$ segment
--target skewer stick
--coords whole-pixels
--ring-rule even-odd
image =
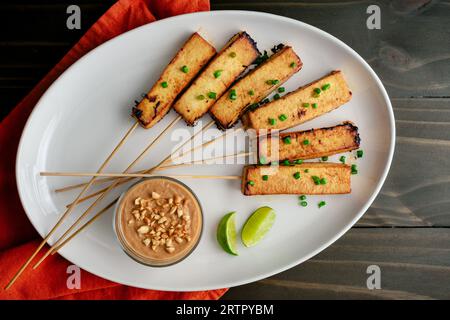
[[[174,158],[171,158],[169,159],[171,163],[175,163],[175,161],[180,159],[187,155],[192,153],[200,148],[204,148],[211,144],[223,139],[224,138],[231,132],[234,134],[243,130],[242,128],[238,128],[237,130],[231,131],[229,130],[225,132],[226,133],[205,143],[199,146],[193,148],[189,150]]]
[[[118,198],[112,201],[112,202],[102,209],[88,221],[63,241],[57,246],[56,246],[51,254],[53,255],[58,251],[76,236],[93,223],[104,213],[112,207],[118,200]],[[199,176],[179,175],[169,176],[166,177],[189,178],[202,178],[221,179],[236,180],[240,180],[243,178],[240,176]]]
[[[42,172],[41,175],[44,176],[48,176],[71,177],[109,177],[124,178],[128,177],[135,178],[145,178],[157,176],[156,174],[148,173],[96,173],[90,172],[92,173],[70,172]],[[237,176],[208,175],[164,175],[165,177],[180,178],[184,178],[215,179],[235,179],[236,177],[241,178]]]
[[[57,246],[56,246],[51,254],[53,255],[58,251],[70,241],[77,235],[94,222],[105,212],[115,203],[119,200],[118,196],[116,199],[112,201],[109,205],[105,207],[101,210],[88,221],[84,224],[72,234]],[[249,152],[244,152],[242,153],[224,156],[221,156],[195,161],[193,163],[185,164],[177,164],[173,165],[163,166],[156,168],[157,170],[161,169],[161,170],[178,167],[183,166],[188,166],[197,163],[201,163],[204,161],[209,161],[219,159],[224,159],[232,157],[239,157],[246,156],[252,154]],[[142,173],[146,170],[142,170],[137,173]],[[127,179],[130,180],[132,179]]]
[[[83,218],[87,216],[90,212],[104,197],[120,183],[121,179],[118,179],[108,187],[88,208],[66,231],[56,242],[43,256],[34,266],[33,269],[36,269],[54,250],[75,227],[81,222]],[[158,135],[154,141],[150,143],[134,161],[125,169],[124,173],[128,173],[131,168],[140,161],[156,142],[170,129],[181,119],[181,116],[178,116]],[[177,148],[176,152],[186,144],[193,139],[199,134],[214,124],[214,121],[211,121],[208,125],[204,126],[200,131],[195,134],[178,148]],[[159,163],[157,167],[161,166],[164,160],[172,156],[170,155]],[[154,171],[154,168],[150,169]],[[151,171],[146,173],[152,173]]]
[[[83,187],[85,184],[86,186],[86,182],[82,183],[76,184],[60,188],[54,190],[55,193],[60,193],[64,192],[69,191]],[[105,183],[109,181],[115,180],[115,178],[105,178],[101,179],[96,179],[95,184],[100,184]]]
[[[202,164],[207,161],[212,161],[220,159],[236,158],[244,157],[248,156],[252,154],[252,152],[242,152],[240,153],[222,156],[220,156],[204,159],[194,161],[190,163],[184,163],[169,165],[162,166],[157,170],[164,170],[176,168],[180,167],[191,166],[197,164]]]
[[[172,158],[174,154],[177,154],[187,143],[191,141],[200,133],[206,130],[214,124],[214,121],[212,121],[206,125],[198,132],[187,141],[179,147],[174,151],[159,164],[152,168],[140,172],[143,173],[151,173],[150,170],[154,170],[155,172],[159,168],[166,164],[168,164],[171,159],[175,160],[179,159],[192,152],[200,148],[202,148],[219,140],[223,138],[232,131],[228,131],[224,134],[220,136],[191,149],[174,158]],[[102,189],[88,195],[80,199],[80,203],[85,201],[101,194],[106,191],[108,187]],[[132,180],[134,178],[125,178],[120,181],[116,186],[116,187],[126,183]],[[238,129],[233,131],[234,133],[238,132],[243,129]],[[72,205],[68,204],[67,206]]]
[[[178,160],[200,148],[203,148],[207,146],[224,138],[231,132],[234,134],[241,131],[243,128],[239,128],[233,131],[228,131],[224,134],[220,136],[191,149],[174,158],[171,157],[178,152],[188,141],[176,150],[169,156],[164,160],[163,159],[163,164],[173,163],[173,161]],[[105,192],[108,187],[102,189],[88,195],[80,199],[80,203],[81,202],[88,200]],[[122,180],[116,185],[119,186],[128,182],[134,178],[127,178]],[[149,170],[157,170],[158,168],[162,168],[162,166],[156,166],[158,167],[151,168],[147,170],[142,171],[139,173],[149,173]],[[205,130],[211,126],[214,122],[211,122],[203,128],[201,132]],[[117,179],[116,177],[112,179]],[[71,204],[66,205],[70,206]]]
[[[108,205],[101,210],[88,221],[57,246],[56,246],[51,254],[53,255],[58,251],[70,241],[77,235],[94,222],[105,212],[111,208],[118,200],[120,198],[117,198]],[[163,175],[167,177],[180,178],[204,178],[219,179],[236,180],[240,180],[243,178],[240,176],[200,176],[178,175]],[[238,156],[246,156],[252,153],[242,153],[240,154],[227,156],[225,157]],[[175,165],[171,167],[175,167],[178,167],[182,165],[186,165],[187,166],[191,164],[182,164],[180,165]],[[172,166],[168,166],[163,168],[166,169]],[[206,161],[204,160],[198,160],[201,161]],[[212,160],[213,158],[209,158]],[[146,176],[145,174],[142,176]]]
[[[212,161],[220,159],[225,159],[235,157],[235,158],[248,156],[252,154],[252,152],[248,152],[246,153],[241,153],[223,156],[219,156],[211,158],[203,159],[194,161],[189,163],[185,163],[170,165],[164,165],[157,169],[157,171],[160,171],[175,168],[189,166],[197,164],[201,164],[207,161]],[[57,193],[68,191],[82,187],[88,183],[82,183],[73,185],[53,190]],[[113,177],[111,178],[96,179],[94,184],[100,184],[117,179]],[[144,173],[146,169],[135,172],[136,173]]]
[[[97,177],[92,177],[91,179],[82,190],[73,203],[68,208],[46,236],[44,238],[39,245],[32,254],[19,269],[16,273],[11,279],[4,289],[7,290],[11,287],[20,276],[27,267],[40,251],[49,239],[57,229],[65,220],[79,202],[81,198],[84,194],[92,185],[96,178]],[[130,128],[127,132],[103,163],[98,170],[98,173],[102,171],[117,152],[128,139],[132,133],[138,126],[138,121],[136,121]]]
[[[106,207],[100,211],[92,218],[88,221],[76,231],[68,238],[62,242],[62,243],[55,247],[52,253],[53,254],[57,252],[59,248],[63,247],[66,244],[84,229],[94,222],[101,214],[105,212],[108,208]],[[210,124],[206,126],[202,129],[202,131],[204,130],[211,125],[213,124],[211,122]],[[173,153],[175,153],[184,146],[187,142],[179,148]],[[114,203],[120,198],[118,197],[112,202]],[[242,153],[242,155],[247,155],[251,153],[249,153]],[[207,143],[211,143],[213,141],[211,141]],[[156,170],[157,168],[158,167],[153,168]],[[195,136],[190,139],[192,140]],[[168,156],[166,159],[169,158]],[[164,162],[164,161],[165,160],[161,161]],[[238,178],[241,179],[241,177]]]
[[[146,177],[155,176],[155,174],[146,174],[140,171],[133,173],[104,173],[82,172],[41,172],[40,175],[43,176],[51,176],[74,177],[109,177],[113,178],[132,177],[132,178],[139,177]],[[196,163],[200,163],[204,161],[217,159],[224,158],[244,156],[251,154],[252,153],[241,153],[239,154],[226,156],[222,156],[203,160],[199,160],[192,163],[184,163],[172,165],[164,166],[165,167],[156,168],[155,171],[160,170],[170,169],[179,167],[190,166]],[[166,176],[171,176],[169,175],[163,175]]]
[[[110,190],[112,190],[119,180],[114,183],[84,211],[84,212],[65,232],[56,242],[42,257],[33,267],[35,270],[45,258],[52,252],[54,247],[59,244],[62,239],[79,224],[84,217],[88,215],[95,206],[108,194]],[[181,116],[177,116],[153,141],[149,143],[145,149],[141,153],[125,170],[124,172],[127,172],[144,157],[147,153],[164,135],[166,133],[179,121],[181,120]]]
[[[60,244],[53,249],[52,255],[58,251],[61,248],[68,242],[71,240],[85,228],[87,227],[98,219],[103,213],[107,211],[116,203],[118,199],[115,199],[105,207],[102,209],[93,217],[82,226],[73,233]]]

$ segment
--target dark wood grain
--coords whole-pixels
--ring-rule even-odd
[[[450,97],[450,82],[447,76],[450,72],[450,50],[447,45],[450,40],[450,25],[448,21],[450,1],[427,1],[423,0],[403,1],[328,1],[212,0],[212,10],[226,10],[230,9],[263,11],[286,16],[303,21],[327,31],[347,43],[366,59],[382,79],[391,97],[426,97],[433,96]],[[0,77],[6,72],[4,64],[16,65],[18,73],[16,77],[4,77],[0,84],[0,94],[11,98],[0,101],[0,110],[3,116],[12,108],[63,55],[79,38],[87,29],[113,2],[89,0],[71,2],[65,1],[19,1],[0,5],[0,28],[3,32],[0,41],[0,54],[2,58],[0,64]],[[72,2],[80,5],[82,12],[82,30],[68,30],[65,26],[67,15],[65,10]],[[382,30],[368,30],[365,25],[367,17],[366,9],[369,4],[379,4],[382,11]]]
[[[44,0],[36,1],[20,1],[0,2],[0,28],[1,32],[0,43],[0,98],[0,120],[4,117],[38,82],[64,55],[78,40],[86,31],[107,9],[115,1],[48,1]],[[81,7],[82,21],[82,30],[69,30],[66,26],[67,13],[66,8],[73,3]]]
[[[305,263],[273,277],[251,284],[231,289],[223,298],[228,299],[260,298],[265,299],[306,299],[310,298],[329,299],[435,299],[450,298],[448,280],[450,273],[447,242],[450,232],[447,228],[450,224],[450,170],[450,82],[448,76],[450,69],[450,25],[447,21],[450,13],[450,3],[446,1],[277,1],[258,0],[248,1],[213,1],[214,9],[237,9],[261,11],[284,15],[316,26],[334,35],[355,49],[376,71],[391,96],[395,114],[397,131],[395,156],[388,178],[380,194],[367,212],[352,230],[321,254]],[[379,4],[382,12],[382,29],[374,31],[365,28],[365,10],[369,4]],[[367,267],[371,264],[378,264],[382,270],[382,290],[368,290],[365,285]]]
[[[405,299],[435,299],[450,298],[450,150],[450,1],[410,0],[381,1],[335,0],[303,1],[293,0],[211,0],[212,10],[255,10],[287,16],[307,23],[329,32],[352,47],[371,65],[382,80],[392,98],[397,128],[396,149],[391,171],[381,192],[371,207],[353,229],[322,253],[301,265],[267,279],[232,289],[226,294],[225,299],[306,299],[310,298]],[[0,3],[0,120],[48,72],[114,1],[94,0],[65,1],[45,0],[17,0]],[[68,30],[65,26],[68,4],[79,4],[82,10],[82,30]],[[366,285],[366,267],[372,264],[379,265],[382,271],[382,290],[367,290]],[[366,7],[374,3],[381,7],[382,30],[368,30],[366,26]]]
[[[371,207],[356,226],[441,226],[450,227],[450,203],[449,199],[450,187],[450,99],[437,98],[435,99],[392,99],[396,121],[397,134],[396,139],[396,148],[389,176],[380,193]]]
[[[361,55],[374,69],[381,78],[391,97],[399,97],[450,96],[450,81],[448,77],[450,70],[450,26],[448,19],[450,12],[450,1],[444,1],[290,1],[256,0],[253,1],[223,0],[213,2],[213,8],[221,10],[232,9],[262,11],[290,17],[310,24],[330,33],[346,43]],[[382,30],[368,30],[366,26],[366,8],[371,4],[377,4],[381,7]]]
[[[450,229],[444,228],[399,228],[393,229],[371,228],[369,229],[352,229],[333,245],[315,257],[304,263],[287,271],[261,281],[231,289],[223,299],[380,299],[450,299],[450,254]],[[381,270],[381,290],[368,290],[366,283],[368,276],[367,267],[371,265],[378,265]]]

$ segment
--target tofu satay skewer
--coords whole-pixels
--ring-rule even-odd
[[[188,125],[195,125],[196,121],[203,116],[228,88],[246,69],[250,65],[251,65],[260,54],[253,39],[246,32],[242,31],[233,36],[216,56],[205,68],[189,87],[174,104],[174,108],[185,120]]]
[[[324,163],[303,163],[302,165],[279,167],[280,171],[270,175],[264,176],[267,172],[262,169],[267,170],[269,166],[246,166],[243,171],[243,176],[227,176],[227,179],[241,179],[242,189],[243,194],[247,195],[278,194],[336,194],[349,193],[351,190],[351,184],[350,177],[351,171],[350,167],[342,164]],[[100,216],[114,205],[119,198],[116,198],[82,226],[73,233],[56,247],[53,254],[63,247],[81,232],[97,220]],[[291,181],[291,179],[297,180],[304,179],[301,183]],[[221,179],[221,177],[215,177],[214,178]],[[300,176],[295,173],[299,172]],[[306,175],[306,170],[309,175]],[[196,177],[201,179],[201,176]]]
[[[271,56],[264,62],[247,74],[233,85],[230,88],[210,109],[210,114],[216,121],[219,127],[226,129],[232,127],[243,114],[250,108],[259,102],[286,81],[293,75],[300,70],[302,66],[302,62],[298,56],[290,46],[277,45],[278,51]]]
[[[142,100],[133,108],[132,113],[144,128],[149,128],[153,126],[163,118],[168,113],[176,98],[190,85],[193,80],[208,62],[216,55],[216,49],[198,34],[198,33],[194,33],[184,44],[183,46],[169,63],[148,93],[144,95]]]
[[[190,36],[163,71],[159,78],[149,91],[144,95],[142,99],[136,106],[132,108],[132,114],[143,127],[147,129],[152,127],[166,115],[177,97],[192,81],[200,71],[216,53],[216,49],[197,33],[195,33]]]
[[[234,158],[245,157],[253,154],[250,152],[242,152],[242,153],[220,156],[193,161],[188,163],[170,164],[159,167],[156,171],[163,171],[165,170],[202,164],[209,161],[213,161],[221,159],[225,159]],[[72,185],[62,188],[56,189],[53,191],[56,193],[64,192],[80,188],[86,185],[88,183],[82,183],[78,184]],[[96,179],[95,184],[99,184],[109,182],[116,179],[113,177],[109,177],[111,178]],[[145,169],[132,173],[143,173],[150,169]]]
[[[256,152],[250,152],[257,155],[257,163],[265,164],[274,161],[280,161],[289,160],[289,161],[313,159],[351,151],[359,148],[360,144],[360,138],[357,127],[352,123],[348,121],[341,124],[331,127],[292,132],[282,132],[277,135],[257,136]],[[183,157],[199,148],[203,148],[218,140],[213,140],[194,148],[178,156],[171,158],[171,162],[175,162]],[[106,189],[102,189],[80,199],[81,202],[103,193]],[[85,184],[76,185],[57,190],[54,192],[60,192],[83,186]],[[111,178],[97,179],[98,184],[114,180],[116,179],[112,176]],[[278,152],[272,153],[272,143],[276,137]],[[128,182],[133,178],[123,180],[122,184]],[[161,166],[158,170],[164,170],[167,166]],[[143,173],[147,170],[142,170],[134,173]],[[191,164],[183,164],[184,167]],[[241,128],[236,129],[241,131]],[[217,138],[222,139],[222,136]]]
[[[248,196],[259,195],[289,194],[321,195],[328,194],[345,194],[351,192],[351,166],[345,164],[318,162],[310,162],[295,165],[281,166],[270,166],[252,165],[244,167],[242,177],[241,190],[243,194]]]
[[[245,126],[256,130],[265,129],[271,129],[284,130],[303,123],[329,112],[343,105],[351,99],[352,93],[349,88],[341,71],[333,71],[327,75],[295,90],[278,99],[263,105],[253,111],[248,112],[243,118],[243,122]]]
[[[226,45],[217,56],[205,69],[174,105],[175,110],[183,117],[187,124],[194,125],[197,120],[206,113],[215,101],[242,72],[259,56],[259,52],[253,39],[245,32],[240,32],[231,38]],[[143,126],[148,127],[158,121],[157,113],[160,107],[150,94],[147,99],[142,100],[155,103],[154,107],[146,102],[139,104],[133,111],[134,116],[140,121]],[[34,267],[35,268],[48,256],[59,243],[75,226],[87,213],[85,212],[69,229],[47,253]],[[119,179],[114,182],[93,204],[93,206],[104,197],[104,195],[114,188],[121,180]],[[151,173],[171,159],[171,154],[155,167],[151,169]],[[163,89],[168,87],[169,83],[162,78],[160,85]],[[193,102],[206,100],[204,104],[196,104]],[[217,81],[211,82],[211,76]],[[162,107],[160,112],[165,112]]]
[[[289,161],[313,159],[351,151],[359,148],[360,144],[360,138],[357,127],[352,123],[348,121],[341,124],[331,127],[292,132],[284,132],[278,133],[278,135],[257,136],[258,141],[254,153],[257,157],[257,163],[264,164],[274,161],[280,161],[289,160]],[[170,158],[173,163],[199,148],[203,148],[218,140],[213,140],[194,148],[179,156]],[[88,195],[81,199],[80,202],[90,199],[104,192],[105,188]],[[277,137],[277,145],[278,151],[273,153],[272,144]],[[114,177],[96,180],[100,183],[114,180],[114,178]],[[129,178],[120,183],[119,185],[129,182],[132,178]],[[70,188],[83,186],[85,184],[79,184]],[[147,170],[142,170],[134,173],[143,173]],[[164,170],[164,165],[157,170]],[[236,130],[243,130],[240,127]],[[222,139],[222,136],[217,138]]]
[[[184,44],[175,56],[165,68],[160,77],[147,94],[137,106],[133,108],[132,114],[144,128],[150,128],[159,121],[167,114],[175,99],[191,82],[197,74],[216,53],[215,48],[205,40],[197,33],[194,33]],[[177,117],[168,125],[156,139],[147,146],[138,158],[130,164],[126,171],[131,169],[151,148],[151,147],[181,119],[181,117]],[[108,190],[95,201],[81,216],[78,221],[87,215],[103,198],[110,191]],[[51,253],[52,249],[50,248],[32,269],[38,265]],[[73,224],[67,231],[74,229]],[[28,262],[27,265],[31,262],[32,257]],[[37,251],[33,257],[37,254]]]
[[[195,125],[197,120],[203,116],[216,101],[239,76],[245,71],[247,67],[253,63],[260,54],[255,42],[244,30],[233,36],[216,56],[211,61],[198,76],[186,91],[178,98],[173,107],[184,119],[188,125]],[[145,119],[152,109],[148,104],[143,105],[139,104],[134,110],[134,114],[141,119],[145,123],[150,121]],[[103,193],[106,188],[90,194],[80,200],[82,202]],[[123,179],[119,185],[125,183]],[[153,96],[149,94],[146,96]]]
[[[275,161],[289,161],[314,159],[346,152],[358,149],[360,145],[360,138],[357,127],[352,123],[348,121],[335,126],[294,132],[278,132],[274,134],[262,135],[256,137],[257,141],[256,147],[258,160],[257,163],[266,164]]]

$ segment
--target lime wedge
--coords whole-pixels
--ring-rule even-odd
[[[235,212],[231,212],[224,216],[221,220],[218,226],[217,233],[217,239],[222,248],[229,254],[238,255],[236,248],[236,239],[235,216]]]
[[[241,235],[242,241],[247,248],[253,246],[261,241],[271,228],[275,221],[276,215],[274,210],[269,207],[265,206],[258,209],[249,217],[244,226]]]

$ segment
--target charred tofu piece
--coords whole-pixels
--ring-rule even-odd
[[[324,77],[287,94],[279,99],[270,102],[253,111],[247,113],[244,122],[245,126],[255,129],[276,129],[283,130],[300,124],[329,112],[348,102],[352,98],[352,93],[347,84],[341,71],[334,71]]]
[[[321,195],[330,194],[345,194],[351,192],[351,167],[345,164],[329,163],[304,163],[299,165],[285,166],[262,166],[252,165],[244,167],[242,178],[242,193],[249,196],[254,195],[289,194]]]
[[[216,49],[197,33],[194,33],[185,43],[168,65],[166,67],[160,77],[149,91],[132,111],[133,116],[137,119],[144,128],[150,128],[163,118],[167,113],[178,95],[188,86],[199,72],[216,53]]]
[[[204,115],[226,90],[246,69],[259,55],[255,41],[245,32],[240,32],[232,37],[225,46],[207,66],[195,80],[191,86],[186,90],[174,104],[174,108],[184,119],[188,125],[195,125],[196,121]]]
[[[258,136],[258,162],[263,164],[274,161],[293,160],[301,159],[303,160],[323,157],[358,149],[360,145],[360,139],[357,127],[350,122],[346,122],[336,126],[295,132],[281,133],[277,136]]]
[[[230,88],[211,108],[210,112],[220,128],[225,129],[232,127],[244,112],[252,105],[260,101],[301,69],[302,63],[300,59],[291,47],[285,46],[267,60],[246,75]]]

